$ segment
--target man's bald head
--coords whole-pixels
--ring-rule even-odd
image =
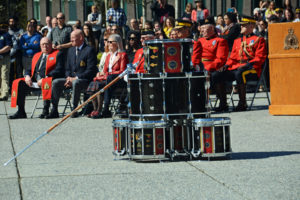
[[[40,45],[42,53],[49,54],[52,52],[52,45],[51,40],[47,37],[43,37],[40,42]]]
[[[71,34],[71,40],[72,46],[76,46],[78,47],[82,45],[84,41],[84,35],[82,30],[78,29],[74,30]]]

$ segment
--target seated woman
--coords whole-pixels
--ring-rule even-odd
[[[111,34],[106,42],[108,47],[108,51],[107,55],[105,59],[104,67],[103,71],[98,73],[93,82],[91,82],[88,88],[88,92],[92,93],[98,91],[120,74],[125,70],[128,63],[128,58],[126,54],[123,49],[122,38],[117,34]],[[112,85],[109,89],[105,91],[104,96],[104,107],[102,112],[100,112],[102,107],[103,95],[97,97],[97,104],[94,105],[94,110],[91,114],[91,118],[95,118],[110,117],[111,115],[109,108],[109,104],[111,99],[111,95],[114,89],[126,85],[125,81],[119,80],[116,84]]]
[[[87,89],[87,94],[91,95],[97,92],[106,85],[106,76],[104,75],[105,73],[103,72],[104,68],[105,61],[107,56],[109,52],[108,45],[107,41],[110,34],[111,33],[106,31],[103,36],[104,44],[104,51],[101,55],[101,59],[98,67],[99,71],[93,81],[93,82],[90,83],[88,88]],[[93,107],[93,111],[89,114],[88,113],[87,117],[96,118],[99,114],[102,108],[103,100],[103,92],[100,99],[100,95],[96,96],[98,97],[92,100]]]
[[[128,38],[127,39],[128,45],[126,51],[129,61],[129,63],[132,63],[134,58],[134,56],[137,50],[141,48],[140,35],[138,32],[131,32]]]

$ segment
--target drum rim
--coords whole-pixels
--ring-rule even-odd
[[[146,46],[148,44],[152,44],[167,43],[176,43],[187,42],[191,42],[192,44],[193,40],[194,39],[187,38],[183,38],[185,39],[159,39],[149,40],[145,41]]]
[[[217,125],[230,125],[231,123],[231,119],[228,117],[215,117],[213,118],[203,118],[193,119],[192,122],[193,124],[200,125],[212,125],[210,126]]]
[[[133,128],[163,128],[167,127],[167,122],[165,121],[159,120],[161,121],[130,121],[128,125],[128,127]]]

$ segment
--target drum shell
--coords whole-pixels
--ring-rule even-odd
[[[201,155],[204,157],[221,157],[231,153],[230,132],[230,125],[231,123],[230,118],[225,117],[223,118],[214,118],[198,119],[194,119],[192,123],[193,125],[193,134],[194,138],[193,149],[196,150],[201,150]]]
[[[165,143],[166,139],[165,138],[166,133],[167,125],[164,121],[133,121],[129,124],[130,146],[129,156],[134,159],[161,159],[165,158],[165,147],[166,149]]]
[[[168,73],[189,72],[192,70],[191,61],[191,53],[193,44],[191,39],[180,39],[176,40],[150,40],[145,42],[146,44],[143,50],[145,57],[145,65],[144,67],[148,73]]]
[[[128,130],[128,126],[129,120],[113,120],[112,124],[113,130],[113,144],[114,148],[113,151],[115,155],[119,155],[120,156],[125,155],[128,149],[127,146]]]
[[[158,120],[167,114],[170,119],[182,118],[186,119],[188,115],[194,114],[198,117],[205,117],[208,112],[208,109],[207,78],[203,72],[195,72],[191,73],[181,73],[159,74],[129,74],[129,85],[128,89],[130,105],[130,119],[137,120],[139,115],[148,120]]]

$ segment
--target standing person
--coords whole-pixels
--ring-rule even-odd
[[[11,36],[7,33],[8,31],[8,26],[7,22],[4,22],[0,23],[0,101],[6,101],[8,100],[9,92],[9,81],[10,63],[10,51],[13,44],[12,43]]]
[[[97,53],[98,51],[98,43],[96,39],[95,41],[94,35],[92,31],[92,26],[89,24],[84,24],[83,27],[83,31],[85,38],[85,43],[94,48]]]
[[[135,32],[133,32],[129,35],[128,39],[128,43],[126,51],[128,58],[129,63],[132,63],[134,58],[134,56],[137,50],[141,48],[140,35]]]
[[[48,32],[51,32],[52,28],[52,22],[51,24],[52,18],[51,16],[47,16],[45,20],[46,22],[46,24],[43,28],[42,26],[41,33],[44,29],[48,29]]]
[[[23,70],[22,74],[24,74],[26,70],[30,69],[31,68],[32,58],[34,55],[36,53],[40,51],[40,41],[42,37],[41,36],[39,33],[37,33],[34,27],[33,23],[28,23],[27,28],[27,32],[21,36],[20,41],[20,45],[22,52],[22,60]]]
[[[217,94],[220,98],[220,106],[219,111],[227,111],[228,109],[225,90],[224,86],[226,81],[237,81],[237,85],[239,97],[239,101],[238,105],[234,111],[244,111],[247,109],[246,96],[246,88],[245,81],[243,77],[251,70],[255,70],[258,77],[260,76],[263,64],[267,56],[266,44],[264,38],[257,36],[253,34],[253,30],[255,27],[256,22],[253,17],[243,16],[240,21],[241,27],[241,38],[237,38],[234,42],[231,54],[226,63],[218,72],[212,75],[212,82],[216,85],[218,89],[216,90]]]
[[[70,35],[72,31],[72,27],[65,24],[65,15],[61,12],[57,14],[57,18],[58,26],[54,27],[51,32],[49,37],[52,43],[52,47],[53,49],[57,49],[63,53],[66,58],[68,49],[69,48],[73,45],[72,44],[70,41]]]
[[[269,5],[266,11],[265,12],[265,17],[267,20],[268,22],[268,20],[271,15],[275,15],[275,8],[276,6],[274,1],[271,1],[269,4]]]
[[[192,11],[191,17],[193,22],[200,22],[205,20],[209,15],[209,10],[205,8],[204,4],[202,0],[195,0],[196,5],[196,9]]]
[[[193,9],[193,7],[191,3],[187,3],[186,6],[185,10],[181,18],[185,20],[191,20],[191,16]]]
[[[58,107],[59,99],[63,90],[67,88],[72,88],[72,99],[73,109],[77,108],[80,98],[81,92],[85,92],[89,84],[93,79],[97,72],[97,68],[96,63],[97,62],[95,50],[84,42],[84,35],[82,31],[77,29],[71,33],[71,41],[72,47],[68,49],[67,60],[65,78],[61,78],[55,79],[52,83],[52,103],[53,107],[50,113],[46,118],[59,118]],[[74,118],[79,116],[78,112],[77,112],[70,116]]]
[[[96,5],[94,5],[91,7],[91,11],[93,11],[88,15],[88,19],[86,23],[91,25],[92,27],[92,31],[93,35],[96,40],[96,43],[99,44],[99,42],[101,35],[102,20],[102,16],[101,13],[98,13],[98,10]],[[97,51],[98,53],[98,48]]]
[[[161,25],[162,24],[163,24],[167,17],[171,17],[175,18],[175,10],[173,6],[168,4],[167,0],[157,0],[151,5],[151,9],[153,13],[153,21],[159,21]]]
[[[42,51],[35,54],[32,60],[32,65],[30,69],[26,70],[25,74],[25,78],[21,78],[14,81],[12,89],[11,107],[16,107],[18,104],[18,111],[13,115],[9,116],[9,119],[13,119],[26,118],[25,105],[25,98],[28,93],[34,88],[33,83],[37,84],[38,88],[41,88],[43,95],[44,102],[43,113],[38,117],[45,118],[49,113],[49,109],[51,96],[43,94],[45,91],[49,91],[49,87],[50,89],[52,80],[47,79],[48,77],[57,78],[62,76],[64,70],[63,67],[63,63],[64,63],[62,54],[59,54],[59,50],[53,50],[51,42],[47,36],[41,39],[40,45]]]
[[[230,53],[231,52],[232,46],[235,39],[239,36],[240,32],[241,29],[239,24],[237,24],[237,17],[235,13],[227,12],[224,16],[224,21],[226,26],[225,27],[223,30],[223,32],[220,37],[226,39],[228,43],[229,49]]]
[[[23,34],[24,34],[24,30],[21,28],[19,28],[17,23],[18,23],[17,19],[13,17],[10,17],[9,20],[9,28],[8,32],[11,36],[13,44],[13,47],[10,52],[11,60],[16,60],[12,63],[11,67],[11,69],[14,69],[12,74],[14,75],[15,74],[17,79],[18,78],[23,77],[22,56],[22,52],[20,46],[20,39]],[[11,76],[11,81],[13,81],[12,77],[14,76]],[[15,67],[12,66],[13,64]]]
[[[217,18],[216,24],[216,28],[220,31],[220,34],[222,34],[225,27],[225,23],[222,15],[218,15]]]
[[[300,8],[296,8],[295,13],[295,20],[292,22],[300,22]]]
[[[108,23],[110,26],[115,25],[116,25],[121,28],[125,26],[126,24],[127,18],[125,13],[123,9],[119,7],[119,0],[112,0],[111,3],[111,8],[107,10],[106,17],[106,19]]]
[[[167,18],[164,23],[163,26],[163,30],[165,34],[168,38],[170,38],[170,34],[171,30],[175,27],[175,19],[172,17],[167,17]]]

